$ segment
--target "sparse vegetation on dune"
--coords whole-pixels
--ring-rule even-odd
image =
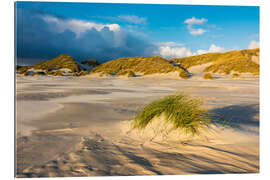
[[[57,70],[59,71],[55,71],[53,75],[56,76],[63,76],[63,75],[62,71],[61,71]]]
[[[16,67],[17,71],[19,74],[29,75],[31,74],[33,76],[45,74],[46,75],[62,76],[64,72],[65,73],[70,73],[74,76],[84,76],[88,74],[89,74],[89,72],[85,70],[84,69],[84,68],[79,66],[79,64],[69,55],[64,54],[57,56],[57,57],[47,61],[44,61],[35,65],[31,66],[18,66]],[[95,67],[99,65],[99,63],[95,60],[86,60],[81,63],[90,67],[90,66]],[[32,71],[33,69],[33,72],[29,72]]]
[[[17,66],[16,69],[19,74],[26,74],[27,72],[31,67],[29,66]]]
[[[92,60],[85,60],[81,62],[81,64],[85,64],[89,66],[95,67],[101,64],[95,59],[90,59]]]
[[[47,75],[45,73],[41,71],[42,72],[36,72],[32,73],[32,76],[42,76]]]
[[[72,73],[73,72],[78,72],[81,70],[76,62],[70,55],[62,54],[53,59],[39,63],[33,66],[34,69],[38,69],[50,71],[54,70],[58,70],[64,68],[70,69]]]
[[[89,74],[89,72],[87,71],[81,71],[77,74],[80,76],[84,76]]]
[[[153,119],[164,115],[165,117],[164,121],[173,125],[174,129],[185,132],[186,134],[190,134],[194,135],[200,133],[200,130],[208,126],[211,122],[211,115],[207,111],[207,110],[202,107],[203,101],[198,98],[194,98],[188,95],[184,94],[179,94],[177,95],[171,95],[157,100],[145,106],[134,118],[132,124],[133,128],[144,129]]]
[[[54,72],[52,71],[45,71],[46,75],[54,75]]]
[[[244,73],[250,73],[255,74],[259,72],[259,65],[252,61],[248,58],[241,55],[237,56],[231,57],[230,56],[226,59],[220,59],[220,60],[215,62],[214,64],[207,67],[204,71],[207,72],[219,73],[230,74],[233,70],[233,72]]]
[[[165,73],[178,72],[180,78],[184,79],[188,79],[190,76],[188,69],[194,66],[210,63],[203,71],[206,73],[204,79],[213,79],[212,75],[208,73],[219,74],[231,74],[232,72],[240,74],[243,73],[251,73],[254,75],[259,75],[259,65],[253,59],[258,59],[259,55],[259,49],[253,49],[251,50],[246,50],[232,51],[224,53],[210,53],[188,57],[182,58],[174,58],[167,60],[159,56],[145,57],[138,57],[120,58],[101,64],[99,64],[97,60],[87,60],[77,63],[71,56],[63,54],[51,60],[42,62],[33,66],[17,66],[16,69],[19,74],[29,75],[28,71],[32,69],[44,71],[46,75],[60,75],[59,71],[67,71],[74,76],[82,76],[87,75],[91,68],[87,69],[84,65],[95,68],[89,73],[97,73],[101,76],[119,76],[136,77],[136,75],[167,74]],[[233,74],[232,78],[237,78]]]
[[[136,77],[136,75],[133,71],[129,70],[125,71],[127,70],[122,70],[116,74],[118,75],[116,76],[123,76],[132,77]]]
[[[179,71],[179,76],[183,79],[188,79],[189,78],[189,74],[185,71],[181,71],[180,73]]]
[[[241,76],[237,73],[234,73],[232,76],[232,78],[239,78]]]
[[[156,56],[152,56],[154,57],[139,57],[121,58],[109,61],[105,63],[100,65],[92,70],[91,73],[99,73],[102,75],[128,75],[130,71],[131,72],[135,74],[141,74],[146,75],[158,73],[166,73],[178,71],[176,72],[181,72],[184,70],[177,66],[173,66],[170,62],[163,58]]]
[[[26,76],[28,75],[28,72],[26,71],[22,73],[25,77]]]
[[[130,77],[135,77],[136,76],[134,72],[132,71],[128,71],[127,76]]]
[[[204,79],[213,80],[214,79],[211,73],[205,73],[203,77]]]
[[[18,70],[23,67],[19,65],[16,65],[16,70]]]
[[[84,76],[89,74],[88,71],[82,71],[73,73],[72,72],[72,76]]]
[[[209,63],[214,61],[219,57],[221,53],[208,53],[206,54],[198,55],[186,57],[180,58],[175,58],[169,59],[169,61],[174,63],[181,64],[185,69],[189,69],[190,67],[204,64]]]
[[[224,74],[230,74],[231,72],[246,73],[251,73],[255,75],[259,75],[259,64],[256,63],[252,61],[252,57],[255,56],[259,56],[259,49],[250,49],[252,50],[247,50],[231,51],[224,53],[210,53],[194,56],[182,58],[173,58],[168,61],[170,61],[176,63],[180,63],[184,68],[188,69],[193,66],[200,65],[212,62],[212,64],[205,68],[203,72],[208,72]]]
[[[259,57],[259,49],[251,49],[253,50],[248,50],[232,51],[224,53],[210,53],[188,57],[182,58],[174,58],[167,60],[157,56],[149,57],[139,57],[121,58],[109,61],[105,63],[98,66],[91,71],[93,73],[100,73],[100,76],[107,75],[115,75],[119,76],[126,75],[130,70],[136,74],[145,75],[160,73],[179,72],[179,77],[184,79],[188,79],[189,77],[188,69],[193,66],[201,65],[209,63],[213,63],[204,69],[204,72],[222,74],[230,74],[231,72],[246,73],[251,73],[255,75],[259,75],[259,65],[251,60],[253,56]],[[172,65],[176,63],[176,66]],[[212,79],[209,75],[209,79]]]

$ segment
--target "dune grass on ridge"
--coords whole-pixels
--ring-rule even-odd
[[[34,69],[39,69],[46,70],[53,69],[58,70],[62,68],[67,68],[71,70],[73,72],[79,72],[80,70],[79,66],[78,65],[74,59],[69,55],[65,54],[62,54],[50,60],[41,62],[33,66]]]
[[[130,76],[130,75],[134,76],[133,75],[129,73],[131,72],[135,75],[140,74],[147,75],[161,73],[177,72],[181,73],[181,77],[185,77],[189,75],[184,76],[186,72],[184,70],[177,66],[173,66],[170,62],[163,58],[158,56],[153,56],[151,57],[138,57],[120,58],[113,60],[109,61],[94,68],[91,72],[92,73],[99,73],[102,75],[100,76],[107,75],[115,75],[119,76],[126,75]]]
[[[214,79],[211,73],[205,73],[203,77],[205,79],[213,80]]]
[[[192,97],[186,94],[181,93],[181,94],[167,96],[160,99],[156,100],[149,104],[144,107],[134,118],[132,124],[133,128],[143,129],[156,117],[160,117],[161,115],[165,115],[165,121],[172,124],[174,128],[184,132],[184,133],[189,134],[195,135],[200,133],[200,130],[208,126],[211,122],[210,113],[206,112],[208,111],[202,107],[203,103],[201,99]]]
[[[212,64],[205,68],[204,71],[205,72],[223,74],[229,74],[233,72],[242,73],[251,73],[255,75],[259,75],[259,64],[256,63],[252,61],[252,57],[259,57],[260,55],[260,49],[256,48],[258,49],[238,50],[230,51],[222,53],[209,53],[180,58],[173,58],[169,60],[170,62],[179,63],[187,70],[191,67],[208,63],[212,63]]]

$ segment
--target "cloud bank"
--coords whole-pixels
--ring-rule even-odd
[[[182,57],[191,56],[192,54],[192,53],[188,48],[184,47],[184,44],[174,42],[170,41],[171,42],[160,42],[155,44],[159,46],[159,47],[155,54],[163,57],[166,58],[179,57],[177,58]]]
[[[94,22],[88,21],[79,20],[73,19],[60,19],[56,17],[50,15],[46,15],[44,16],[40,16],[40,18],[44,20],[48,25],[52,27],[51,30],[55,31],[59,33],[63,33],[64,31],[69,30],[75,33],[78,38],[80,35],[88,30],[94,29],[100,32],[101,31],[105,28],[107,28],[111,31],[116,32],[120,31],[120,26],[117,24],[99,24]]]
[[[79,60],[94,58],[103,61],[109,60],[120,57],[139,56],[146,56],[153,55],[154,50],[158,47],[133,35],[123,30],[119,24],[104,24],[91,21],[86,21],[61,17],[52,14],[48,14],[41,12],[32,11],[28,9],[22,9],[18,8],[17,11],[16,21],[17,31],[16,35],[17,51],[17,55],[18,63],[29,64],[33,64],[40,61],[36,59],[44,59],[42,60],[50,59],[60,54],[69,54]],[[31,60],[31,62],[27,62],[27,60]]]
[[[148,56],[161,56],[168,59],[175,57],[183,57],[212,52],[222,52],[226,50],[224,48],[213,44],[206,50],[200,49],[192,53],[192,51],[182,43],[172,42],[174,41],[153,43],[143,39],[143,35],[137,35],[135,26],[146,23],[146,19],[138,16],[128,15],[118,16],[118,18],[136,25],[129,25],[122,27],[118,24],[114,23],[100,23],[89,20],[72,19],[42,12],[32,11],[28,9],[21,9],[17,9],[16,24],[17,28],[16,37],[17,49],[16,49],[18,64],[25,64],[23,65],[35,64],[41,61],[53,58],[61,54],[69,54],[78,60],[91,59],[96,59],[103,62],[121,57]],[[192,35],[199,35],[207,31],[200,28],[194,28],[195,25],[201,25],[207,22],[207,19],[203,18],[199,19],[193,17],[184,21],[186,23]],[[259,46],[259,42],[253,41],[250,44],[249,48],[255,48]],[[132,28],[132,31],[127,30]]]
[[[197,54],[214,53],[217,52],[224,52],[225,50],[225,48],[218,46],[214,44],[212,44],[209,48],[208,50],[203,50],[201,49],[197,50]]]

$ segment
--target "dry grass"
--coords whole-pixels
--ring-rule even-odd
[[[71,72],[78,72],[81,70],[76,62],[70,55],[62,54],[53,59],[39,63],[33,66],[34,69],[40,69],[49,71],[54,70],[58,70],[62,68],[67,68],[71,70]]]
[[[80,76],[84,76],[89,74],[89,72],[87,71],[81,71],[77,74]]]
[[[27,71],[32,67],[30,66],[17,66],[17,68],[16,68],[18,73],[20,74],[24,74],[28,72]]]
[[[42,72],[35,72],[31,75],[34,76],[42,76],[46,75],[46,73],[41,71]]]
[[[209,66],[204,69],[204,72],[208,72],[224,74],[230,74],[233,70],[233,72],[244,73],[251,73],[255,75],[259,75],[259,65],[251,60],[253,55],[254,56],[259,56],[259,49],[253,49],[249,50],[246,50],[232,51],[224,53],[210,53],[194,56],[182,58],[174,58],[169,60],[176,63],[180,63],[183,67],[187,69],[193,66],[205,64],[211,62],[213,64]]]
[[[183,79],[188,79],[189,78],[189,74],[187,72],[183,71],[181,72],[179,72],[179,76]]]
[[[86,65],[91,66],[95,67],[101,64],[95,59],[90,59],[92,60],[85,60],[80,63],[83,64],[88,64]]]
[[[132,71],[128,71],[127,76],[130,77],[135,77],[136,76],[134,72]]]
[[[133,128],[143,129],[156,117],[160,117],[161,115],[165,115],[165,121],[172,124],[174,128],[184,132],[188,134],[199,134],[199,130],[203,128],[208,126],[211,121],[211,114],[206,111],[202,106],[203,103],[201,99],[192,97],[188,95],[184,94],[179,94],[177,95],[173,95],[162,98],[155,101],[147,105],[135,116],[132,124]]]
[[[175,63],[179,63],[186,69],[188,69],[193,66],[200,65],[215,61],[220,55],[222,53],[209,53],[205,54],[193,56],[181,58],[173,58],[168,61],[170,61]]]
[[[213,80],[214,79],[211,73],[205,73],[203,77],[204,79]]]
[[[137,57],[121,58],[109,61],[105,63],[100,65],[96,60],[87,60],[82,62],[82,64],[87,64],[95,67],[90,73],[99,73],[100,76],[109,75],[109,76],[114,75],[120,76],[124,75],[130,77],[134,77],[138,74],[147,75],[160,73],[178,72],[180,77],[184,79],[189,79],[189,74],[186,70],[193,66],[200,65],[212,62],[211,64],[203,70],[209,77],[203,77],[209,79],[213,79],[207,73],[228,74],[235,72],[239,74],[242,73],[251,73],[254,75],[259,75],[259,65],[251,60],[253,56],[259,56],[259,49],[254,49],[250,50],[246,50],[232,51],[224,53],[210,53],[194,56],[182,58],[174,58],[167,60],[163,58],[158,56],[146,57]],[[74,76],[81,76],[89,74],[81,70],[77,63],[71,56],[63,54],[51,60],[45,61],[40,63],[33,66],[17,66],[16,68],[18,73],[23,74],[27,74],[27,71],[31,68],[44,70],[47,75],[52,74],[56,74],[60,75],[60,72],[56,73],[59,69],[65,68],[70,69]],[[172,62],[176,64],[181,64],[178,66],[172,65]],[[231,77],[236,78],[234,75]]]
[[[92,70],[91,73],[99,73],[102,75],[119,75],[117,76],[129,74],[129,72],[133,72],[135,74],[141,74],[146,75],[158,73],[166,73],[173,72],[177,71],[180,72],[184,71],[179,67],[174,66],[169,62],[167,60],[157,56],[152,56],[154,57],[139,57],[121,58],[113,60],[110,61],[100,65]]]
[[[56,76],[63,76],[63,75],[62,71],[58,70],[60,71],[55,71],[53,75]]]
[[[239,78],[241,76],[237,73],[234,73],[232,76],[232,78]]]

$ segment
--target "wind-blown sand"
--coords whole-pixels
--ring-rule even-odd
[[[259,173],[259,81],[257,77],[241,79],[220,78],[212,81],[208,80],[194,79],[187,80],[149,77],[123,78],[71,77],[49,77],[41,76],[31,77],[17,76],[17,177],[93,176],[116,175],[184,174],[211,173]],[[178,92],[187,92],[192,95],[204,98],[207,106],[211,111],[216,113],[238,125],[235,129],[231,128],[211,127],[211,133],[204,133],[203,137],[184,138],[180,139],[172,135],[164,139],[157,137],[153,138],[153,133],[147,130],[145,134],[137,131],[130,131],[130,121],[139,108],[157,98],[172,94]]]

